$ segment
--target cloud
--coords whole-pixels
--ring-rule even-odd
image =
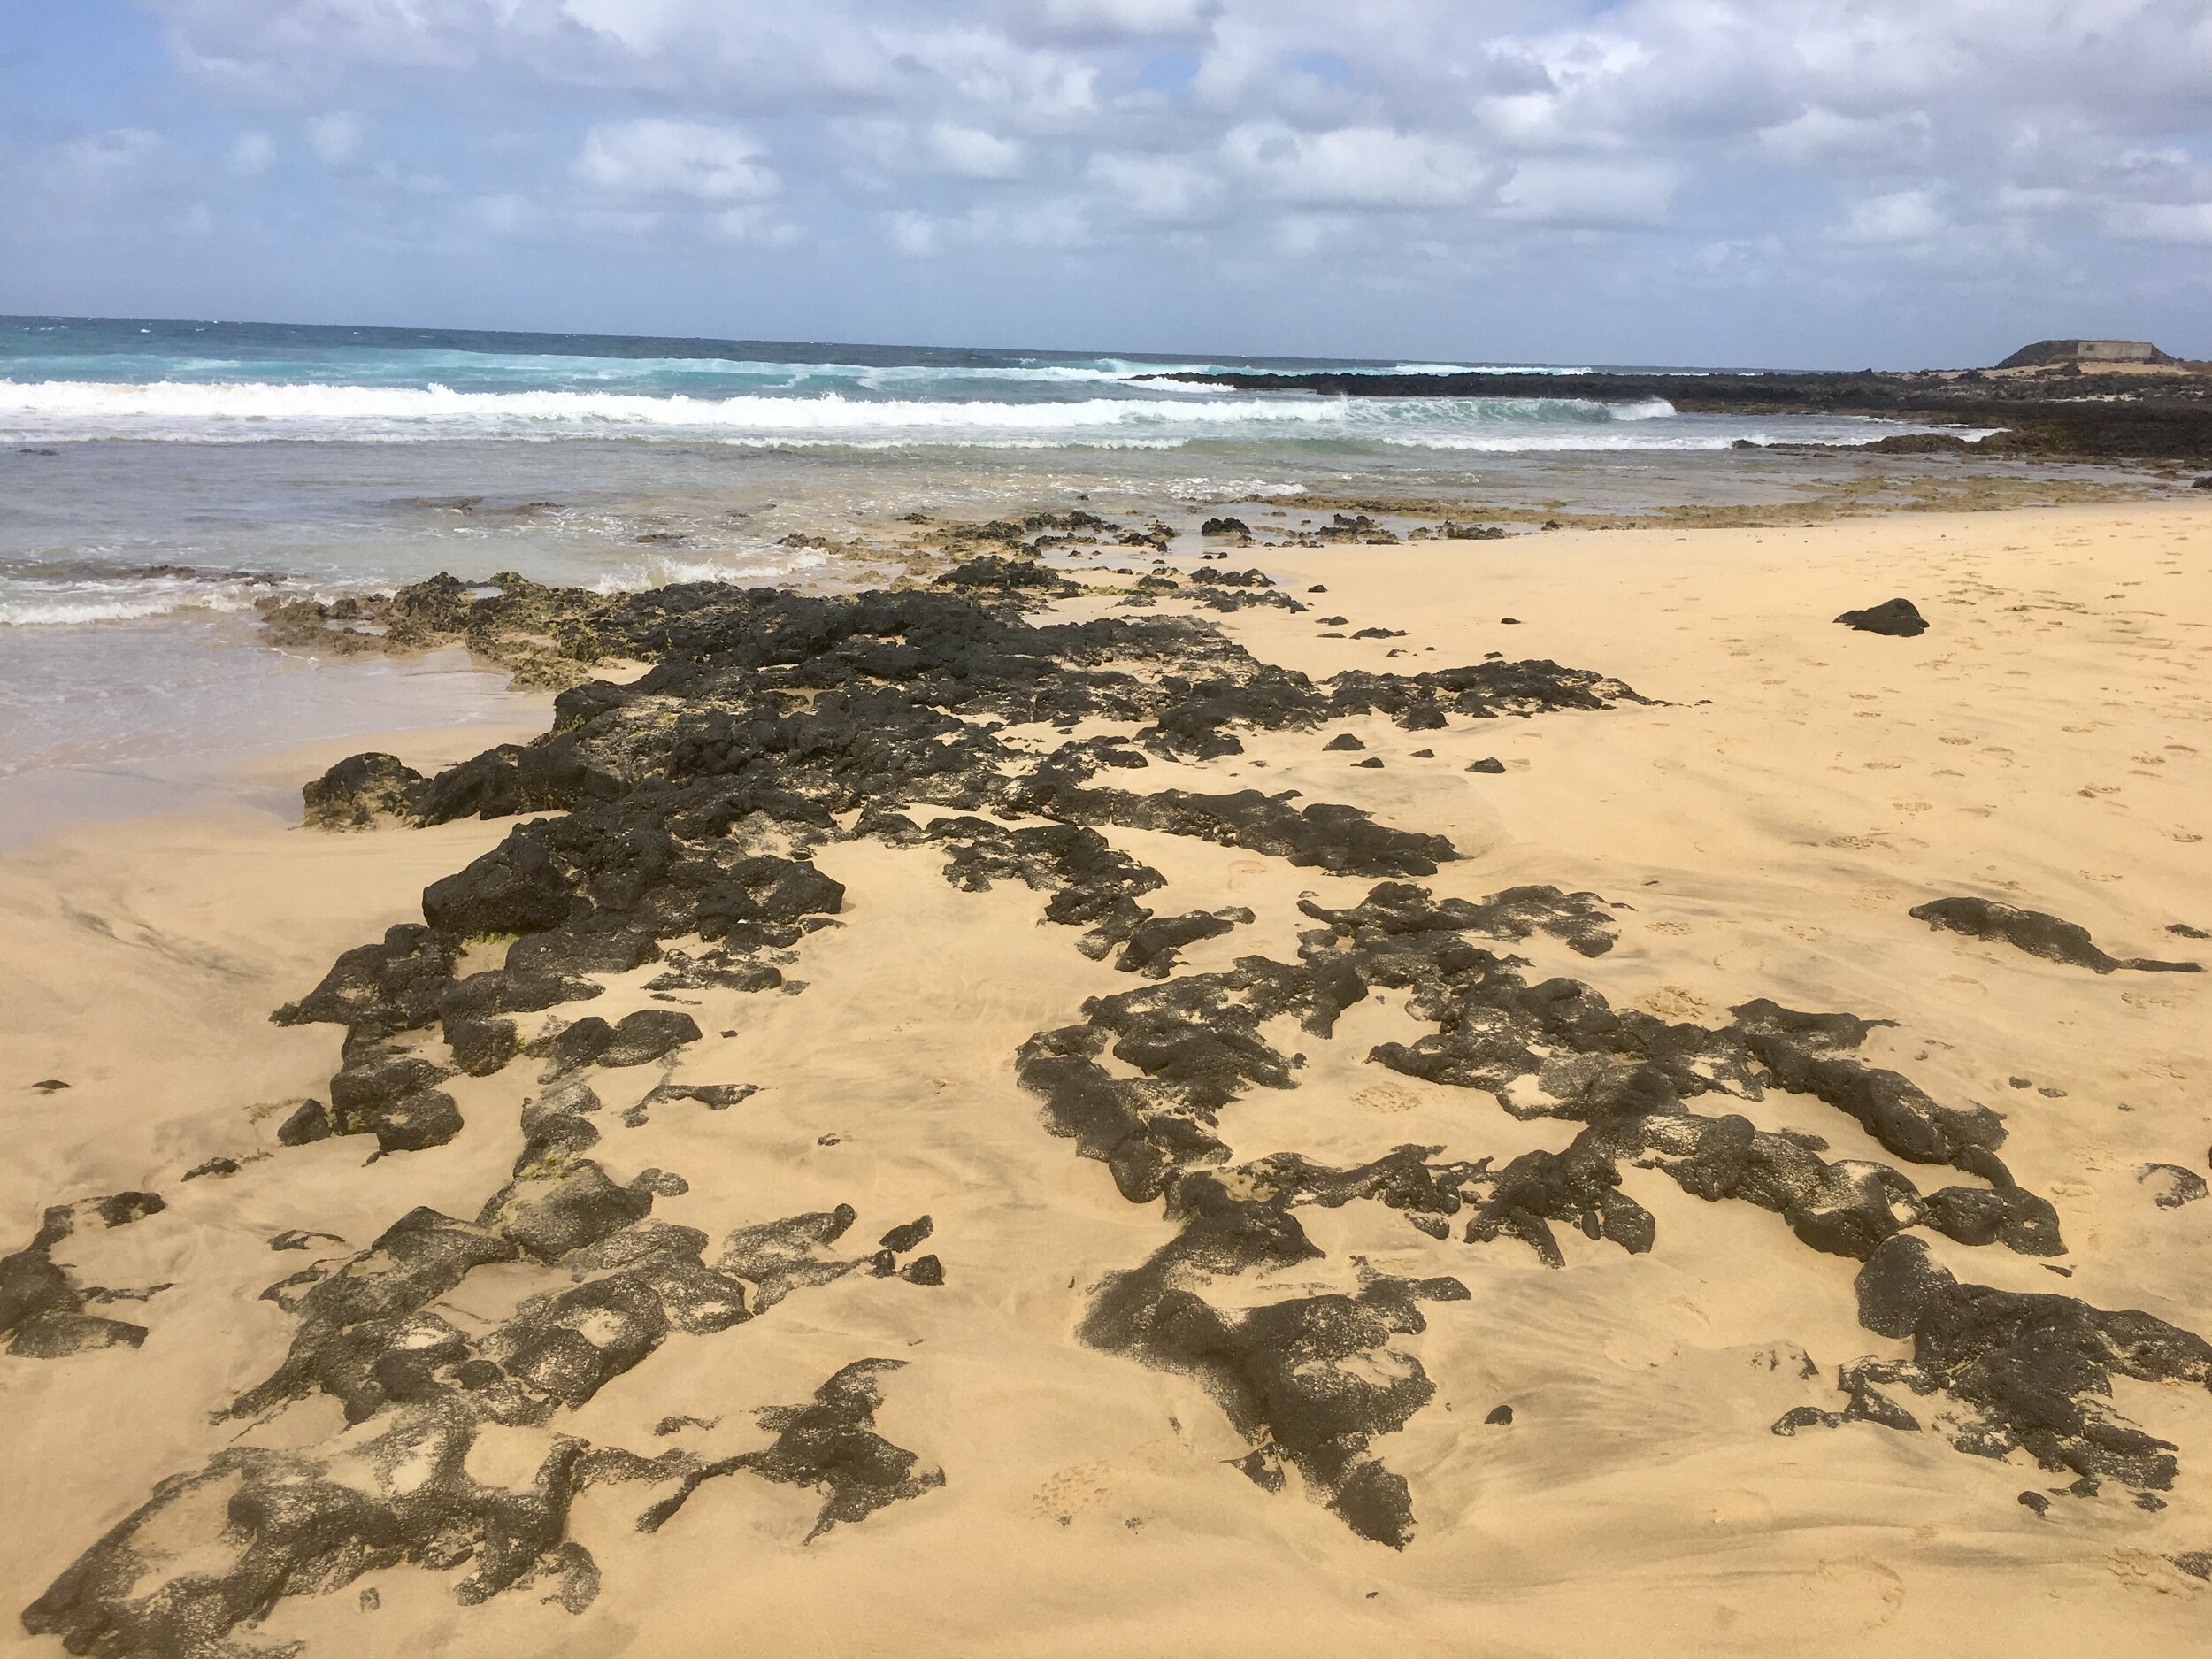
[[[1317,133],[1301,132],[1279,122],[1235,127],[1224,136],[1222,149],[1231,165],[1275,199],[1301,205],[1388,208],[1432,207],[1465,203],[1484,185],[1491,172],[1464,144],[1379,127],[1345,127]]]
[[[1201,32],[1208,21],[1224,10],[1217,0],[1046,0],[1037,10],[1047,27],[1076,32],[1107,35],[1180,36]]]
[[[717,240],[743,245],[779,249],[792,247],[803,238],[799,227],[758,204],[726,209],[710,216],[707,222],[708,233]]]
[[[1663,163],[1537,159],[1520,164],[1498,192],[1502,218],[1574,227],[1646,227],[1661,225],[1667,219],[1679,180],[1676,168]]]
[[[1932,189],[1920,188],[1896,191],[1864,199],[1854,204],[1845,220],[1834,232],[1837,241],[1862,245],[1886,246],[1931,242],[1945,231],[1948,222]]]
[[[1187,223],[1212,219],[1221,211],[1225,192],[1220,180],[1206,169],[1179,157],[1104,152],[1092,157],[1087,171],[1089,178],[1105,188],[1141,219],[1161,223]]]
[[[273,163],[276,152],[273,140],[264,132],[250,130],[238,134],[230,148],[229,160],[232,170],[241,175],[252,176],[265,172]]]
[[[2127,240],[2197,246],[2212,245],[2212,201],[2186,204],[2131,204],[2116,210],[2113,215],[2114,233]]]
[[[942,251],[944,238],[941,222],[913,210],[900,210],[881,216],[879,222],[885,239],[899,252],[911,258],[933,258]]]
[[[898,253],[913,259],[935,259],[964,248],[1002,250],[1018,249],[1065,253],[1086,248],[1093,242],[1093,232],[1083,202],[1073,198],[1062,198],[1033,204],[1018,211],[982,205],[959,215],[933,215],[913,210],[899,210],[879,216],[877,226],[884,238]]]
[[[541,207],[520,193],[504,192],[476,198],[467,204],[467,217],[479,227],[496,236],[512,236],[526,234],[540,227],[547,218]]]
[[[943,171],[971,179],[1010,179],[1022,171],[1023,146],[976,127],[940,121],[930,129],[928,138],[930,150]]]
[[[872,180],[875,174],[910,175],[926,174],[979,180],[1003,180],[1017,178],[1024,172],[1028,150],[1024,143],[968,123],[944,119],[921,127],[896,119],[837,120],[832,133],[844,149],[864,161],[871,171],[858,176]]]
[[[63,146],[58,157],[60,177],[71,183],[96,190],[120,183],[141,172],[165,148],[160,135],[144,129],[127,128],[111,130],[74,139]]]
[[[0,155],[19,190],[80,194],[131,234],[154,239],[208,180],[225,237],[304,250],[374,233],[382,247],[442,245],[466,226],[494,244],[518,239],[517,261],[570,244],[596,258],[610,231],[694,257],[720,243],[890,251],[943,261],[979,334],[999,325],[993,294],[1048,265],[1056,279],[1025,314],[1093,341],[1109,315],[1167,328],[1145,305],[1219,316],[1294,347],[1316,326],[1383,332],[1424,314],[1468,327],[1470,283],[1538,303],[1481,307],[1485,319],[1641,317],[1659,331],[1702,315],[1715,330],[1888,329],[1934,271],[1976,318],[2038,316],[2057,282],[2116,316],[2201,295],[2204,204],[2212,203],[2212,27],[2188,0],[838,0],[779,6],[719,0],[137,0],[157,17],[169,78],[133,127],[96,134],[57,119],[58,137]],[[825,282],[787,307],[855,306],[818,328],[887,328],[904,296]],[[1622,306],[1619,251],[1627,238],[1654,279],[1643,301]],[[1373,296],[1389,281],[1389,303],[1317,305],[1318,294]],[[296,149],[326,170],[311,180],[284,164]],[[1755,288],[1773,304],[1756,323],[1740,302]]]
[[[352,158],[359,151],[365,136],[365,127],[359,116],[340,111],[318,117],[307,122],[306,135],[310,148],[321,161],[329,165],[341,165]]]
[[[572,170],[579,182],[615,196],[687,196],[710,203],[761,198],[776,194],[780,186],[777,175],[764,163],[760,147],[748,134],[734,127],[695,122],[649,119],[594,126],[588,133]]]

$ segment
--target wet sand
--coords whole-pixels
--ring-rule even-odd
[[[713,1333],[678,1333],[577,1405],[475,1435],[466,1472],[480,1487],[527,1488],[561,1435],[650,1457],[743,1457],[777,1440],[757,1409],[803,1404],[855,1361],[882,1358],[873,1412],[841,1428],[912,1455],[880,1506],[811,1538],[826,1494],[804,1481],[715,1478],[653,1533],[634,1521],[671,1489],[634,1472],[582,1488],[564,1528],[596,1563],[595,1600],[554,1568],[470,1606],[452,1588],[480,1563],[386,1564],[292,1595],[230,1640],[325,1654],[785,1655],[1425,1651],[1517,1655],[2196,1650],[2212,1586],[2177,1560],[2212,1549],[2212,1399],[2201,1379],[2114,1382],[2108,1408],[2174,1447],[2179,1471],[2149,1509],[2114,1478],[2092,1497],[2026,1455],[1962,1455],[1942,1431],[1973,1414],[1944,1394],[1892,1389],[1921,1425],[1770,1428],[1799,1408],[1841,1411],[1839,1365],[1913,1350],[1860,1323],[1849,1256],[1807,1247],[1767,1208],[1695,1196],[1656,1169],[1621,1161],[1621,1188],[1656,1220],[1647,1251],[1555,1226],[1555,1268],[1518,1236],[1429,1238],[1386,1202],[1299,1204],[1312,1260],[1194,1282],[1220,1308],[1452,1277],[1465,1291],[1348,1362],[1369,1385],[1425,1373],[1435,1393],[1371,1447],[1411,1494],[1404,1548],[1358,1535],[1302,1467],[1267,1486],[1239,1468],[1267,1443],[1198,1378],[1078,1340],[1115,1275],[1171,1246],[1178,1225],[1045,1129],[1016,1052],[1145,980],[1080,952],[1021,879],[965,892],[944,880],[945,847],[868,837],[823,843],[813,861],[845,888],[835,922],[791,948],[782,991],[685,990],[701,1035],[671,1058],[597,1072],[596,1158],[618,1184],[668,1170],[651,1216],[709,1235],[849,1204],[857,1217],[809,1258],[862,1261],[886,1231],[926,1213],[941,1284],[855,1269]],[[1753,997],[1875,1021],[1858,1057],[1905,1074],[1943,1107],[2000,1113],[2009,1172],[2055,1209],[2065,1248],[2047,1256],[1912,1230],[1959,1279],[2212,1330],[2207,1163],[2212,983],[2199,974],[2095,972],[1931,927],[1906,912],[1947,895],[1992,899],[2082,925],[2113,956],[2211,959],[2212,889],[2203,838],[2211,815],[2212,507],[2159,504],[1859,519],[1807,529],[1563,532],[1540,540],[1236,551],[1312,608],[1198,611],[1258,658],[1313,677],[1542,658],[1618,678],[1650,701],[1408,728],[1378,713],[1240,735],[1240,755],[1162,755],[1110,781],[1145,791],[1294,788],[1455,849],[1421,884],[1440,902],[1535,884],[1601,895],[1614,943],[1593,956],[1551,932],[1488,946],[1666,1021],[1720,1028]],[[49,1253],[77,1286],[161,1292],[86,1306],[144,1338],[51,1358],[0,1354],[1,1582],[23,1608],[167,1478],[240,1446],[310,1456],[388,1500],[426,1476],[365,1452],[392,1413],[349,1426],[326,1392],[246,1418],[210,1419],[277,1368],[299,1324],[264,1287],[319,1260],[334,1269],[419,1204],[465,1219],[511,1177],[523,1102],[549,1093],[538,1058],[443,1081],[466,1125],[445,1145],[381,1156],[359,1134],[279,1148],[275,1126],[341,1068],[340,1027],[268,1023],[345,951],[418,916],[420,889],[500,843],[512,818],[332,835],[240,810],[89,826],[0,858],[0,1048],[11,1156],[0,1169],[0,1254],[29,1239],[45,1206],[150,1191],[166,1208],[118,1226],[82,1218]],[[1369,1059],[1432,1028],[1378,979],[1325,1038],[1264,1028],[1305,1056],[1292,1087],[1251,1089],[1217,1115],[1237,1165],[1284,1150],[1340,1169],[1412,1143],[1463,1161],[1565,1148],[1578,1127]],[[1167,986],[1254,956],[1294,961],[1317,909],[1358,906],[1376,882],[1186,834],[1113,825],[1106,839],[1165,879],[1143,902],[1158,916],[1245,907],[1253,919],[1184,946]],[[1828,1102],[1773,1087],[1714,1107],[1940,1185]],[[504,1262],[478,1268],[434,1304],[455,1327],[488,1333],[525,1298],[583,1274]],[[226,1570],[218,1484],[140,1540],[160,1577]],[[604,993],[552,1018],[656,1010],[655,964],[595,975]],[[1829,618],[1900,594],[1930,619],[1916,640],[1854,633]],[[386,744],[426,774],[508,734],[477,726]],[[726,1107],[644,1095],[663,1079],[757,1089]],[[358,741],[265,768],[303,781]],[[1070,619],[1132,614],[1104,595],[1058,602]],[[59,1652],[11,1626],[0,1649]]]

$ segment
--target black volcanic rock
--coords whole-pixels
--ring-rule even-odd
[[[2203,971],[2198,962],[2113,957],[2096,947],[2087,929],[2047,913],[2021,909],[1999,902],[1959,895],[1934,900],[1912,908],[1909,916],[1928,922],[1932,930],[1955,932],[1992,942],[2001,942],[2041,958],[2106,974],[2123,969],[2139,972],[2196,972]]]
[[[1900,597],[1865,609],[1847,611],[1833,618],[1836,622],[1860,631],[1901,638],[1916,637],[1926,631],[1928,625],[1911,601]]]

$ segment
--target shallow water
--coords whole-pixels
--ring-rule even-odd
[[[1803,464],[1731,449],[1736,440],[1856,442],[1892,427],[1863,419],[1683,415],[1659,401],[1613,407],[1572,396],[1578,365],[1531,366],[1528,397],[1412,401],[1228,392],[1134,378],[1164,367],[1480,367],[1147,359],[1033,353],[193,324],[0,319],[0,810],[27,799],[35,777],[207,776],[221,757],[277,743],[419,724],[440,696],[467,718],[497,703],[490,677],[359,664],[313,664],[262,644],[250,622],[257,599],[388,588],[443,570],[616,588],[711,578],[832,589],[866,582],[879,567],[786,538],[875,539],[905,512],[975,519],[1077,503],[1193,530],[1205,512],[1259,498],[1378,495],[1504,507],[1633,511],[1671,503],[1778,501],[1804,483]]]

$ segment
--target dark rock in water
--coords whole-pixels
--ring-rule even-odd
[[[1203,536],[1229,535],[1250,535],[1249,526],[1241,520],[1233,517],[1224,516],[1206,518],[1202,525],[1200,534]]]
[[[311,827],[337,830],[367,827],[380,818],[404,820],[413,816],[429,780],[390,754],[367,751],[342,760],[302,790],[306,824]]]
[[[1500,624],[1507,626],[1517,626],[1521,625],[1520,619],[1514,617],[1508,616],[1500,618]],[[1547,527],[1556,527],[1548,524]]]
[[[2038,1516],[2045,1515],[2051,1507],[2051,1500],[2047,1494],[2031,1490],[2024,1490],[2018,1495],[2017,1502]]]
[[[1325,585],[1317,583],[1310,586],[1305,591],[1310,594],[1324,594],[1329,591]]]
[[[2204,1178],[2184,1167],[2169,1164],[2154,1163],[2146,1164],[2137,1172],[2139,1184],[2155,1187],[2154,1204],[2161,1209],[2176,1209],[2203,1199],[2208,1195],[2208,1184]]]
[[[1345,733],[1332,739],[1324,746],[1325,751],[1349,751],[1363,750],[1366,747],[1363,741],[1352,733]]]
[[[1510,1425],[1514,1420],[1514,1408],[1509,1404],[1500,1404],[1486,1416],[1484,1420],[1486,1425]]]
[[[8,1353],[25,1358],[53,1359],[107,1347],[140,1348],[149,1333],[144,1326],[88,1313],[87,1304],[124,1300],[144,1301],[167,1286],[140,1291],[123,1291],[79,1285],[65,1268],[52,1261],[52,1250],[73,1236],[81,1221],[96,1220],[106,1228],[131,1225],[167,1208],[157,1194],[134,1191],[46,1209],[37,1233],[23,1248],[0,1258],[0,1337],[7,1338]]]
[[[1422,749],[1410,751],[1409,758],[1434,758],[1434,751],[1431,749]]]
[[[1491,774],[1502,774],[1507,770],[1503,762],[1494,757],[1487,757],[1471,762],[1466,770],[1471,772]]]
[[[1379,769],[1385,767],[1385,762],[1379,757],[1371,757],[1353,763],[1355,767],[1368,769]]]
[[[31,1085],[32,1088],[42,1093],[51,1093],[66,1089],[71,1087],[67,1082],[58,1079],[48,1079],[37,1081]]]
[[[1915,637],[1925,632],[1929,624],[1909,600],[1900,597],[1866,609],[1847,611],[1833,619],[1838,623],[1862,631],[1895,637]]]
[[[1992,942],[2004,942],[2036,956],[2066,964],[2088,968],[2102,975],[2122,969],[2141,972],[2201,972],[2200,963],[2139,958],[2117,960],[2096,947],[2086,929],[2049,914],[2019,909],[2002,902],[1970,897],[1946,897],[1916,906],[1908,913],[1938,930],[1947,930]]]
[[[939,1258],[933,1253],[916,1257],[899,1271],[899,1277],[908,1283],[926,1286],[941,1286],[944,1281],[943,1269]]]
[[[225,1177],[235,1174],[241,1166],[237,1159],[219,1156],[208,1159],[183,1173],[180,1179],[188,1181],[204,1177]]]
[[[329,1137],[334,1133],[328,1113],[322,1102],[312,1099],[302,1102],[279,1126],[276,1138],[281,1146],[293,1147],[311,1143]]]
[[[2166,931],[2177,936],[2197,940],[2212,939],[2212,933],[2185,923],[2173,923],[2167,926]],[[35,1087],[46,1087],[47,1084]]]

